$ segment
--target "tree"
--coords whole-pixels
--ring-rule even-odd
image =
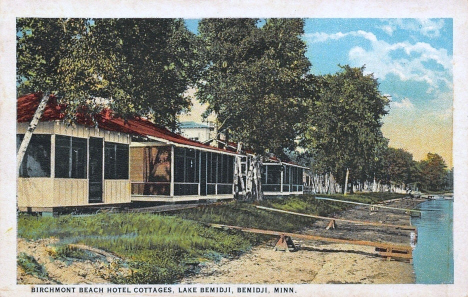
[[[199,29],[202,46],[203,61],[208,66],[203,70],[196,95],[201,102],[209,104],[207,114],[214,112],[220,124],[219,130],[224,132],[235,141],[241,143],[257,154],[253,158],[248,172],[246,185],[256,199],[261,199],[261,192],[254,189],[260,189],[261,181],[260,169],[262,156],[272,153],[281,158],[285,156],[284,148],[293,149],[296,145],[295,141],[298,134],[301,122],[307,112],[307,103],[311,97],[307,92],[304,78],[311,64],[305,56],[306,46],[300,37],[303,33],[304,22],[300,19],[268,19],[262,28],[257,26],[258,19],[205,19],[200,22]],[[237,157],[236,168],[240,168],[240,161]],[[235,184],[240,183],[243,178],[236,178]]]
[[[417,166],[412,154],[403,149],[397,149],[389,147],[386,152],[383,159],[384,160],[383,171],[383,179],[387,184],[393,182],[401,184],[409,184],[417,181],[419,174]]]
[[[110,108],[124,118],[136,115],[145,115],[151,118],[158,124],[168,126],[174,130],[177,123],[176,115],[191,104],[183,94],[189,85],[194,83],[201,67],[196,56],[196,37],[186,29],[182,20],[178,19],[66,19],[20,18],[17,22],[17,93],[42,92],[44,96],[34,118],[39,120],[50,94],[67,106],[65,120],[69,123],[74,122],[76,114],[88,114],[92,118],[105,107]],[[29,139],[37,124],[32,122],[18,152],[18,169],[29,143]]]
[[[421,183],[422,188],[428,190],[433,191],[442,190],[445,185],[447,174],[447,167],[445,162],[441,156],[435,153],[428,153],[425,159],[421,161],[419,165],[421,169]]]
[[[263,27],[257,27],[257,19],[205,19],[200,22],[199,30],[202,41],[204,62],[208,65],[202,74],[202,78],[198,86],[197,97],[201,102],[209,104],[208,112],[215,112],[223,130],[227,131],[230,137],[243,143],[258,154],[273,153],[282,158],[284,148],[293,149],[296,145],[295,140],[298,134],[299,124],[307,112],[306,106],[310,97],[307,93],[303,79],[311,64],[305,56],[306,45],[300,38],[304,23],[302,19],[268,19]]]
[[[115,98],[114,106],[123,116],[140,115],[147,115],[155,122],[175,130],[177,123],[177,115],[184,109],[190,106],[190,101],[184,94],[188,87],[193,86],[198,78],[202,65],[197,55],[198,47],[197,39],[194,34],[188,31],[182,19],[96,19],[93,33],[101,46],[117,60],[111,73],[111,80],[108,96]]]
[[[176,115],[191,104],[183,95],[187,87],[195,82],[201,67],[196,56],[196,37],[186,29],[182,20],[178,19],[58,19],[22,18],[17,20],[17,76],[18,90],[33,92],[50,92],[67,105],[67,118],[71,121],[77,112],[85,112],[92,115],[100,111],[103,102],[124,117],[137,114],[150,116],[156,123],[174,128],[176,124]]]
[[[322,78],[318,78],[321,91],[318,99],[314,100],[309,110],[309,117],[305,124],[307,128],[303,137],[303,146],[307,147],[315,155],[315,171],[331,172],[341,184],[345,183],[346,172],[349,172],[350,183],[372,179],[379,163],[387,146],[387,141],[383,136],[381,130],[381,119],[387,113],[386,108],[390,100],[381,94],[378,89],[379,84],[372,74],[364,75],[365,67],[355,68],[346,65],[341,67],[342,71],[332,75],[326,75]]]

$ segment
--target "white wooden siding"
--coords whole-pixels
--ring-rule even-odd
[[[118,203],[127,203],[131,202],[131,186],[129,180],[104,180],[104,190],[103,203],[109,204]]]
[[[54,206],[53,183],[52,179],[48,178],[42,178],[39,177],[35,178],[18,178],[17,187],[18,207],[50,207]]]
[[[89,203],[89,181],[85,179],[57,178],[46,178],[18,178],[18,187],[17,191],[18,207],[22,208],[31,207],[51,207],[80,206],[95,205]],[[107,142],[130,144],[131,140],[128,134],[103,130],[93,127],[89,128],[81,125],[66,126],[63,122],[56,121],[54,122],[40,122],[37,127],[34,133],[39,134],[56,134],[83,138],[96,137],[102,138]],[[130,180],[105,180],[103,185],[104,189],[102,204],[127,203],[131,202],[131,189]],[[52,136],[51,143],[52,148],[51,157],[51,173],[54,174],[55,160],[55,140]],[[17,134],[24,134],[30,123],[17,123]]]

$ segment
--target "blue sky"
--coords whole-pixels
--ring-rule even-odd
[[[385,137],[389,138],[391,146],[405,149],[412,153],[417,160],[423,159],[428,152],[437,153],[443,156],[449,166],[452,166],[452,118],[453,96],[453,19],[336,19],[318,18],[316,19],[306,19],[303,38],[307,45],[307,56],[312,63],[311,72],[315,74],[331,74],[340,70],[338,64],[356,67],[366,66],[366,73],[372,73],[379,80],[381,93],[391,97],[389,113],[383,120],[384,124],[382,130]],[[185,20],[189,29],[195,32],[199,20]]]

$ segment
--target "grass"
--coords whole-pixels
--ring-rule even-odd
[[[27,274],[33,275],[39,278],[43,279],[47,279],[48,275],[46,270],[45,267],[38,263],[35,258],[25,253],[21,253],[18,255],[17,262],[18,266],[22,268]]]
[[[257,209],[252,203],[234,201],[221,205],[182,210],[163,215],[125,213],[107,214],[79,217],[70,215],[57,217],[35,217],[21,214],[18,219],[18,236],[28,239],[55,237],[60,239],[60,245],[55,248],[56,257],[85,259],[86,255],[81,251],[66,246],[72,243],[81,243],[111,252],[124,259],[126,263],[122,264],[131,269],[131,275],[114,277],[111,281],[115,283],[141,284],[168,283],[175,283],[197,266],[200,262],[236,256],[271,237],[262,235],[220,230],[208,227],[203,223],[215,223],[288,232],[294,232],[310,226],[314,219]],[[330,201],[317,200],[311,195],[301,195],[284,198],[266,199],[259,205],[292,211],[327,216],[354,206]],[[369,193],[371,194],[321,196],[367,203],[373,203],[404,196],[385,193]]]
[[[313,219],[287,214],[277,213],[258,209],[251,203],[234,201],[220,206],[207,206],[191,209],[182,210],[177,212],[177,216],[181,218],[207,223],[215,223],[270,230],[274,230],[288,232],[293,232],[309,226]],[[315,195],[300,195],[281,198],[266,199],[257,204],[262,206],[303,213],[324,216],[329,216],[341,211],[354,207],[355,205],[315,199]],[[406,195],[390,193],[361,193],[350,195],[319,195],[322,197],[372,204],[387,200],[404,197]]]
[[[28,239],[35,239],[51,237],[59,238],[62,246],[57,246],[57,256],[83,258],[82,252],[66,247],[69,243],[80,243],[112,252],[126,260],[128,265],[133,272],[128,278],[111,280],[117,283],[174,283],[190,270],[194,263],[210,260],[212,255],[220,254],[230,256],[241,253],[249,249],[251,243],[240,235],[230,234],[189,221],[174,217],[145,214],[132,214],[101,214],[83,217],[64,216],[56,217],[34,217],[26,215],[20,215],[18,221],[18,236]]]

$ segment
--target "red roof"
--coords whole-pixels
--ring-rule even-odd
[[[232,153],[231,151],[225,150],[200,143],[186,138],[178,134],[174,133],[163,127],[158,126],[151,122],[140,117],[136,117],[129,119],[124,119],[112,116],[111,110],[105,110],[95,117],[98,128],[110,131],[126,133],[132,135],[136,135],[145,137],[150,136],[166,140],[175,143],[224,152]],[[27,122],[31,121],[38,106],[41,100],[42,94],[38,93],[22,96],[17,99],[17,122]],[[64,112],[67,106],[57,104],[56,99],[51,96],[42,116],[40,121],[47,121],[62,120],[64,117]],[[77,116],[77,123],[89,126],[93,124],[89,116]]]
[[[38,106],[41,100],[42,94],[38,93],[34,94],[31,94],[20,97],[17,100],[17,122],[29,122],[31,121]],[[60,120],[64,118],[64,114],[63,113],[65,109],[65,105],[58,105],[54,97],[51,96],[42,116],[40,121],[47,121]]]

